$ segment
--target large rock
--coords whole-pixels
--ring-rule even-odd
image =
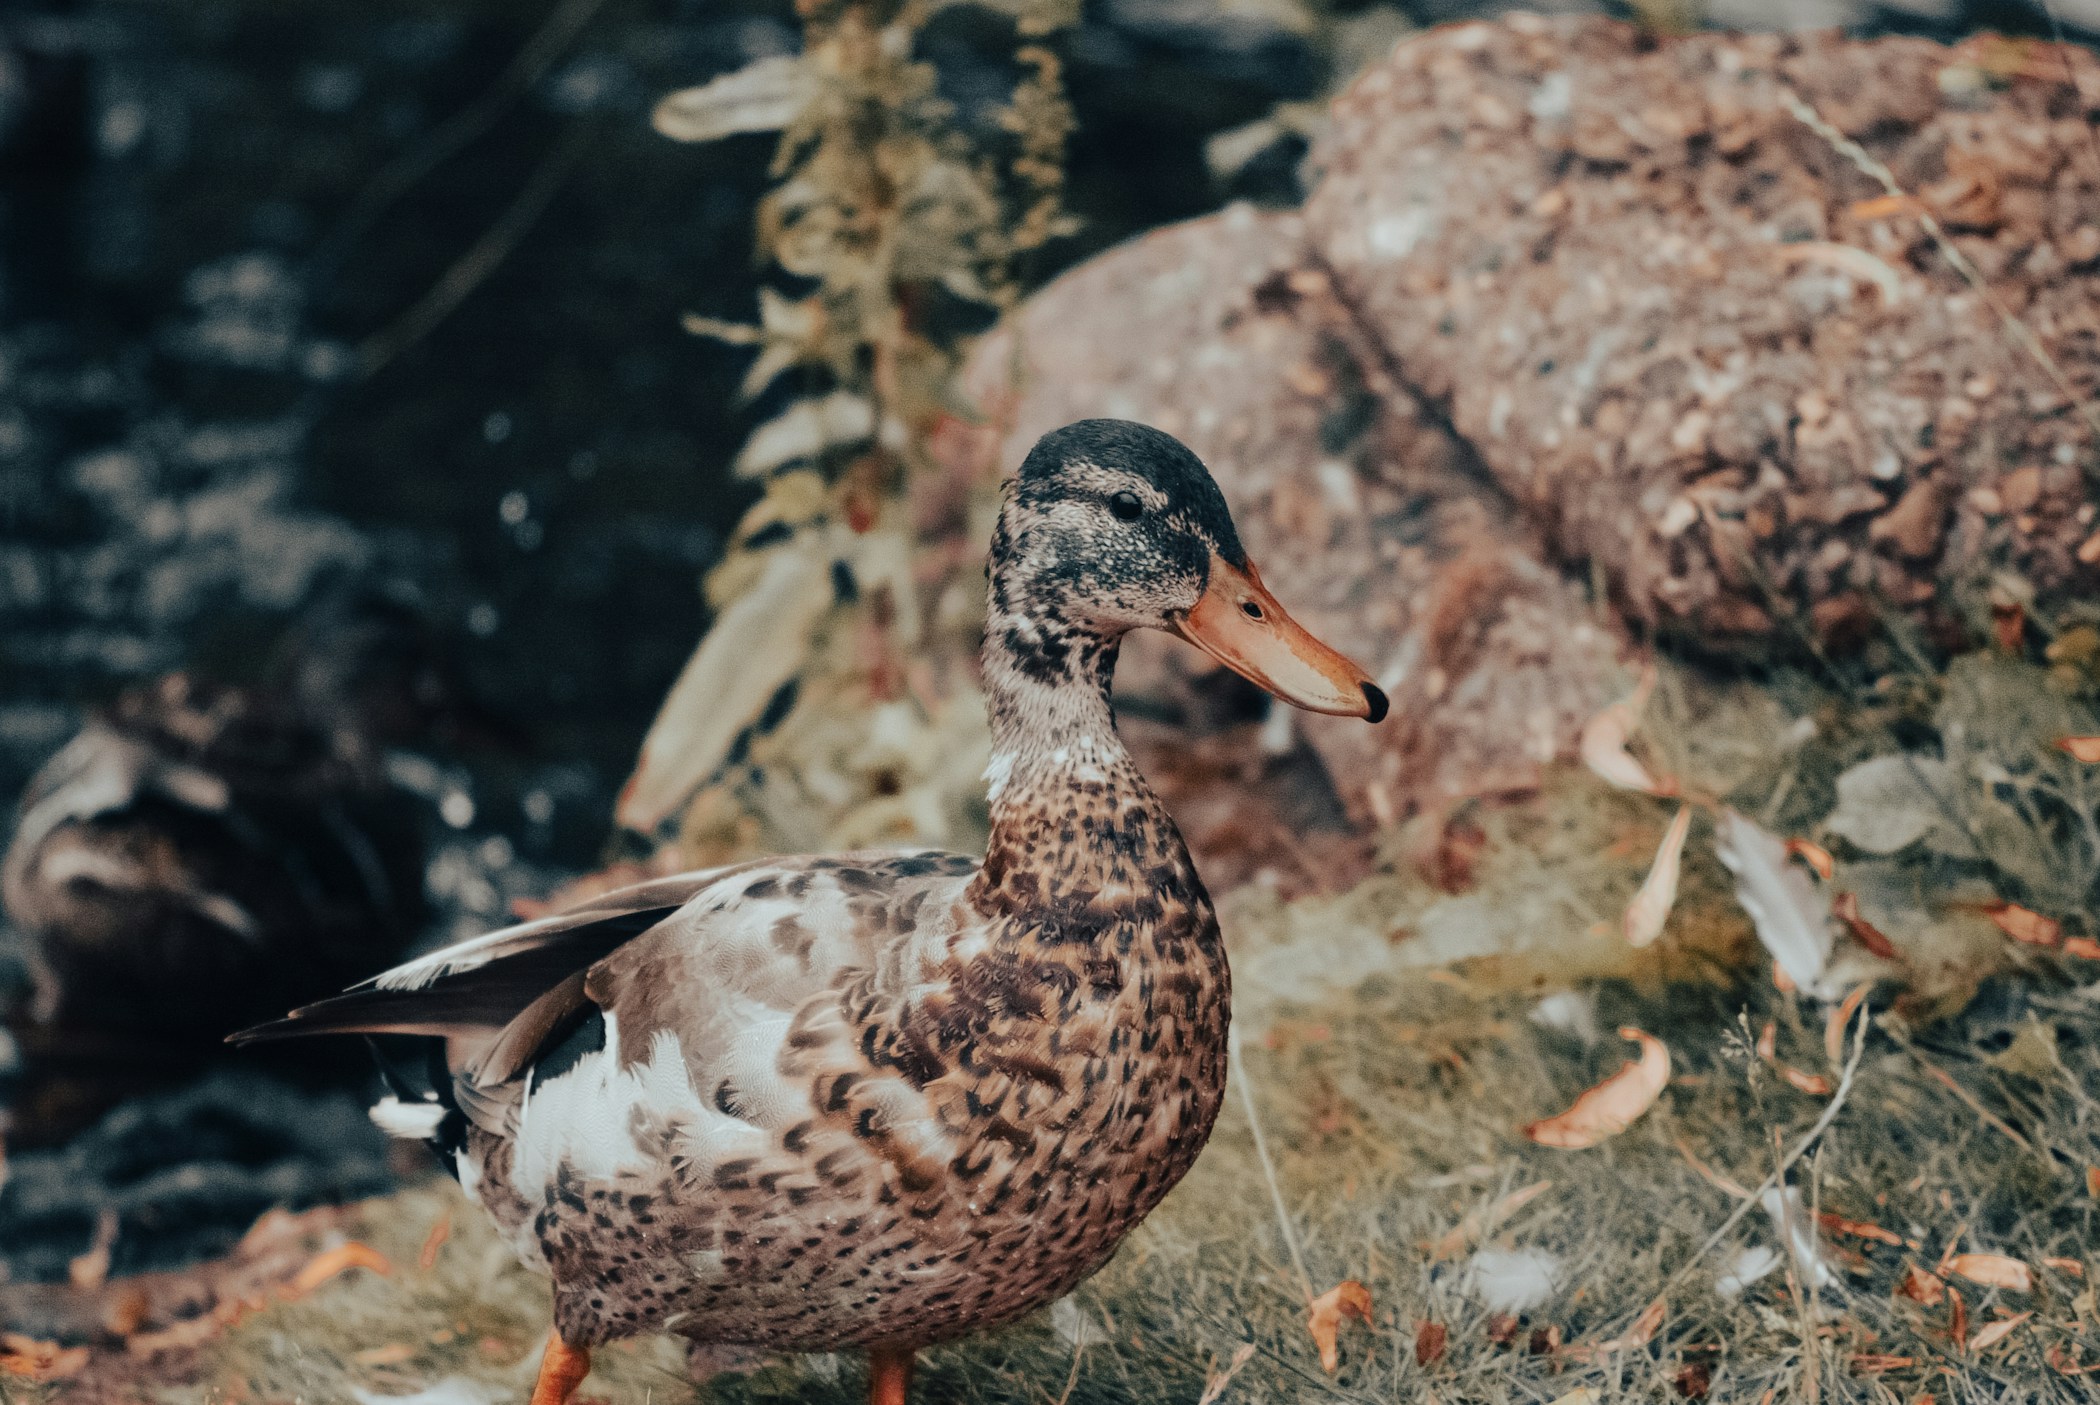
[[[1036,295],[1007,330],[979,350],[968,380],[1006,433],[999,461],[1015,463],[1039,434],[1078,417],[1109,416],[1141,420],[1177,434],[1210,464],[1232,504],[1248,548],[1275,593],[1308,627],[1365,662],[1393,695],[1395,720],[1376,730],[1349,720],[1308,717],[1300,724],[1352,811],[1379,819],[1454,797],[1527,786],[1613,688],[1617,644],[1612,632],[1589,619],[1579,593],[1540,562],[1538,547],[1459,443],[1394,380],[1325,275],[1309,259],[1299,216],[1239,209],[1154,233],[1079,267]],[[1118,696],[1187,712],[1217,687],[1186,686],[1205,661],[1181,645],[1143,635],[1127,651]]]
[[[1974,629],[1995,593],[2060,605],[2100,585],[2100,543],[2085,475],[2095,467],[2100,373],[2100,149],[2092,137],[2100,64],[2081,51],[1812,36],[1700,36],[1658,43],[1622,23],[1517,16],[1408,39],[1346,91],[1315,154],[1319,180],[1302,215],[1234,210],[1136,240],[1073,271],[1037,295],[973,363],[971,386],[997,412],[1009,464],[1045,429],[1089,414],[1137,418],[1179,434],[1215,467],[1270,584],[1312,626],[1369,662],[1395,694],[1397,726],[1303,725],[1352,809],[1375,817],[1525,783],[1614,689],[1619,641],[1586,597],[1601,580],[1621,622],[1717,652],[1764,658],[1858,643],[1887,615]],[[1126,692],[1191,711],[1190,659],[1147,643],[1132,650]],[[1985,286],[1971,287],[1926,227],[1934,219]],[[1866,171],[1881,163],[1905,193],[1893,198]]]
[[[1594,565],[1639,623],[1710,646],[1751,653],[1855,641],[1887,610],[1930,619],[1980,613],[1982,583],[1995,571],[2016,572],[2048,602],[2092,591],[2100,558],[2086,476],[2094,469],[2100,354],[2100,64],[2085,52],[1984,40],[1962,51],[1912,39],[1704,35],[1658,44],[1622,23],[1516,17],[1441,30],[1404,43],[1336,101],[1305,225],[1340,290],[1408,382],[1441,410],[1565,563]],[[1987,283],[1973,289],[1921,225],[1932,214]],[[1834,140],[1857,143],[1915,199],[1894,199]],[[1798,101],[1828,121],[1820,133],[1789,106]]]

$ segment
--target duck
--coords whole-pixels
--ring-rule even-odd
[[[680,1335],[699,1351],[866,1352],[870,1405],[905,1405],[917,1351],[1014,1321],[1063,1296],[1099,1268],[1190,1168],[1211,1133],[1225,1091],[1231,980],[1218,915],[1178,829],[1117,735],[1110,688],[1120,642],[1134,629],[1175,634],[1281,700],[1314,712],[1381,721],[1389,703],[1365,670],[1300,627],[1263,585],[1207,466],[1167,432],[1096,418],[1045,434],[1008,480],[990,547],[982,670],[993,743],[986,778],[991,826],[982,857],[920,849],[772,858],[644,882],[434,952],[232,1039],[242,1045],[315,1034],[413,1035],[442,1042],[441,1076],[431,1094],[384,1099],[373,1115],[394,1135],[429,1140],[527,1264],[552,1278],[552,1321],[530,1405],[568,1405],[599,1344],[647,1332]]]
[[[176,1050],[215,1052],[228,1027],[273,1014],[322,983],[345,983],[408,952],[425,916],[422,825],[415,800],[388,783],[378,753],[361,735],[318,719],[284,691],[175,672],[124,691],[46,762],[27,786],[0,874],[0,900],[22,934],[32,991],[25,1014],[38,1042],[132,1041],[144,1066]]]

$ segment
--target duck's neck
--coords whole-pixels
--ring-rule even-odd
[[[1142,777],[1117,733],[1108,696],[1120,638],[1058,618],[1001,608],[996,591],[983,653],[992,746],[987,774],[991,822],[985,864],[972,889],[977,902],[991,911],[1055,914],[1075,939],[1141,909],[1151,913],[1164,896],[1201,893],[1185,844],[1159,799]]]

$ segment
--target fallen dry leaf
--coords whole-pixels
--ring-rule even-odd
[[[305,1295],[336,1276],[355,1268],[364,1268],[385,1277],[392,1273],[392,1265],[384,1256],[362,1243],[351,1241],[318,1254],[297,1273],[286,1287],[287,1296],[296,1297]]]
[[[429,1232],[419,1252],[417,1262],[419,1270],[427,1272],[434,1268],[442,1248],[449,1238],[451,1229],[451,1218],[449,1210],[441,1213]]]
[[[2086,1187],[2090,1198],[2100,1200],[2100,1167],[2088,1167],[2085,1172]]]
[[[1899,953],[1887,936],[1860,915],[1857,895],[1850,892],[1840,892],[1833,896],[1831,910],[1855,939],[1872,954],[1884,960],[1901,960]]]
[[[1904,1242],[1901,1237],[1893,1232],[1874,1224],[1848,1220],[1831,1213],[1825,1212],[1817,1216],[1819,1225],[1830,1232],[1883,1243],[1900,1247]]]
[[[1448,1330],[1444,1324],[1432,1321],[1423,1321],[1418,1328],[1414,1350],[1415,1360],[1418,1366],[1431,1366],[1445,1356],[1448,1340]]]
[[[2084,937],[2071,937],[2064,940],[2061,950],[2064,954],[2091,960],[2100,960],[2100,941]]]
[[[1896,1294],[1926,1306],[1934,1306],[1942,1301],[1947,1290],[1944,1281],[1933,1273],[1912,1264],[1907,1266],[1905,1275],[1896,1288]]]
[[[2010,901],[1990,904],[1984,911],[1991,921],[2016,941],[2039,946],[2052,947],[2058,944],[2061,934],[2061,923]]]
[[[2078,1376],[2100,1372],[2100,1363],[2079,1365],[2074,1357],[2064,1349],[2061,1344],[2052,1344],[2044,1355],[2048,1365],[2060,1374],[2071,1376]]]
[[[1827,1058],[1833,1066],[1842,1066],[1845,1036],[1854,1015],[1870,989],[1868,985],[1862,984],[1849,991],[1842,1001],[1827,1017],[1824,1032],[1824,1045]]]
[[[1204,1390],[1196,1405],[1214,1405],[1237,1375],[1254,1355],[1257,1347],[1251,1342],[1245,1342],[1236,1348],[1227,1366],[1223,1370],[1210,1372],[1207,1378]]]
[[[1830,881],[1834,872],[1833,858],[1825,848],[1809,840],[1797,838],[1790,838],[1785,841],[1786,851],[1790,856],[1803,859],[1822,881]]]
[[[1620,1037],[1641,1044],[1640,1060],[1626,1062],[1617,1073],[1583,1093],[1566,1112],[1525,1126],[1522,1134],[1538,1144],[1565,1149],[1587,1149],[1623,1131],[1652,1106],[1668,1082],[1671,1065],[1669,1051],[1661,1041],[1633,1027],[1621,1027]]]
[[[1629,945],[1641,949],[1660,937],[1677,897],[1683,852],[1691,818],[1691,808],[1687,805],[1680,808],[1667,830],[1646,879],[1625,912],[1623,922],[1624,934]]]
[[[1805,1094],[1818,1097],[1829,1096],[1833,1090],[1833,1086],[1827,1078],[1821,1075],[1809,1073],[1785,1064],[1776,1064],[1775,1068],[1785,1082]]]
[[[1854,1374],[1861,1375],[1879,1374],[1887,1371],[1912,1367],[1915,1363],[1915,1357],[1900,1355],[1871,1354],[1854,1354],[1851,1360],[1851,1368]]]
[[[1647,1346],[1653,1339],[1665,1319],[1667,1308],[1666,1302],[1658,1297],[1647,1306],[1627,1331],[1619,1337],[1597,1344],[1598,1351],[1636,1350]]]
[[[1828,1096],[1832,1091],[1832,1086],[1827,1079],[1800,1070],[1778,1060],[1776,1056],[1776,1023],[1768,1020],[1761,1031],[1756,1046],[1758,1057],[1774,1069],[1782,1079],[1798,1090],[1813,1096]]]
[[[2090,764],[2100,764],[2100,736],[2063,737],[2057,744],[2061,749],[2079,761]]]
[[[1429,1255],[1434,1262],[1455,1258],[1474,1242],[1493,1234],[1515,1212],[1552,1187],[1551,1180],[1542,1180],[1508,1193],[1484,1208],[1469,1212],[1460,1222],[1429,1246]]]
[[[1979,1329],[1967,1345],[1971,1353],[1981,1353],[2001,1342],[2034,1314],[2031,1310],[2009,1318],[1990,1323]]]
[[[1849,218],[1861,221],[1874,221],[1901,215],[1914,215],[1924,211],[1924,206],[1913,196],[1901,194],[1882,196],[1861,200],[1849,206],[1846,212]]]
[[[1357,1280],[1345,1280],[1312,1301],[1308,1314],[1308,1328],[1318,1349],[1322,1369],[1329,1374],[1335,1373],[1339,1364],[1338,1335],[1344,1318],[1354,1317],[1368,1325],[1372,1319],[1372,1300],[1368,1289]]]
[[[360,1364],[370,1366],[398,1365],[414,1358],[417,1349],[406,1343],[396,1342],[356,1352],[352,1358]]]
[[[2045,1266],[2064,1273],[2072,1277],[2082,1279],[2085,1275],[2084,1263],[2077,1259],[2054,1256],[2041,1258],[2041,1263]]]
[[[1681,1367],[1673,1376],[1673,1387],[1681,1398],[1692,1400],[1705,1399],[1711,1390],[1711,1369],[1703,1362],[1690,1362]]]
[[[1951,1343],[1956,1351],[1964,1350],[1966,1344],[1968,1319],[1965,1301],[1959,1291],[1949,1286],[1946,1292],[1951,1305],[1949,1314],[1948,1335]]]
[[[1487,1318],[1486,1329],[1489,1340],[1498,1347],[1508,1347],[1512,1345],[1521,1327],[1521,1319],[1512,1313],[1494,1312]]]
[[[1576,1362],[1589,1363],[1621,1351],[1641,1350],[1651,1342],[1666,1316],[1666,1302],[1658,1297],[1648,1305],[1625,1332],[1617,1337],[1594,1343],[1579,1344],[1565,1348],[1562,1354]]]
[[[1965,1253],[1953,1256],[1945,1264],[1945,1270],[1975,1283],[2022,1293],[2032,1292],[2032,1271],[2025,1262],[2007,1256],[1987,1253]]]
[[[1616,787],[1652,794],[1665,794],[1665,790],[1626,746],[1637,727],[1641,713],[1657,678],[1652,666],[1645,670],[1633,694],[1600,710],[1585,723],[1579,741],[1579,753],[1585,765],[1600,778]]]

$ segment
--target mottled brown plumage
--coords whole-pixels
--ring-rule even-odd
[[[1119,636],[1134,627],[1173,628],[1294,702],[1376,719],[1384,702],[1359,671],[1303,634],[1260,587],[1210,476],[1186,449],[1157,431],[1096,420],[1048,436],[1021,469],[993,542],[985,666],[993,734],[990,843],[983,861],[931,851],[773,860],[626,889],[582,909],[439,952],[254,1035],[361,1029],[444,1034],[454,1078],[443,1102],[384,1109],[392,1126],[433,1134],[525,1258],[552,1275],[558,1343],[537,1401],[566,1399],[578,1349],[637,1332],[672,1331],[702,1343],[813,1351],[862,1346],[875,1354],[877,1394],[901,1400],[912,1349],[1012,1320],[1060,1296],[1094,1271],[1189,1168],[1210,1132],[1223,1092],[1230,978],[1215,913],[1176,828],[1117,740],[1107,694]]]

